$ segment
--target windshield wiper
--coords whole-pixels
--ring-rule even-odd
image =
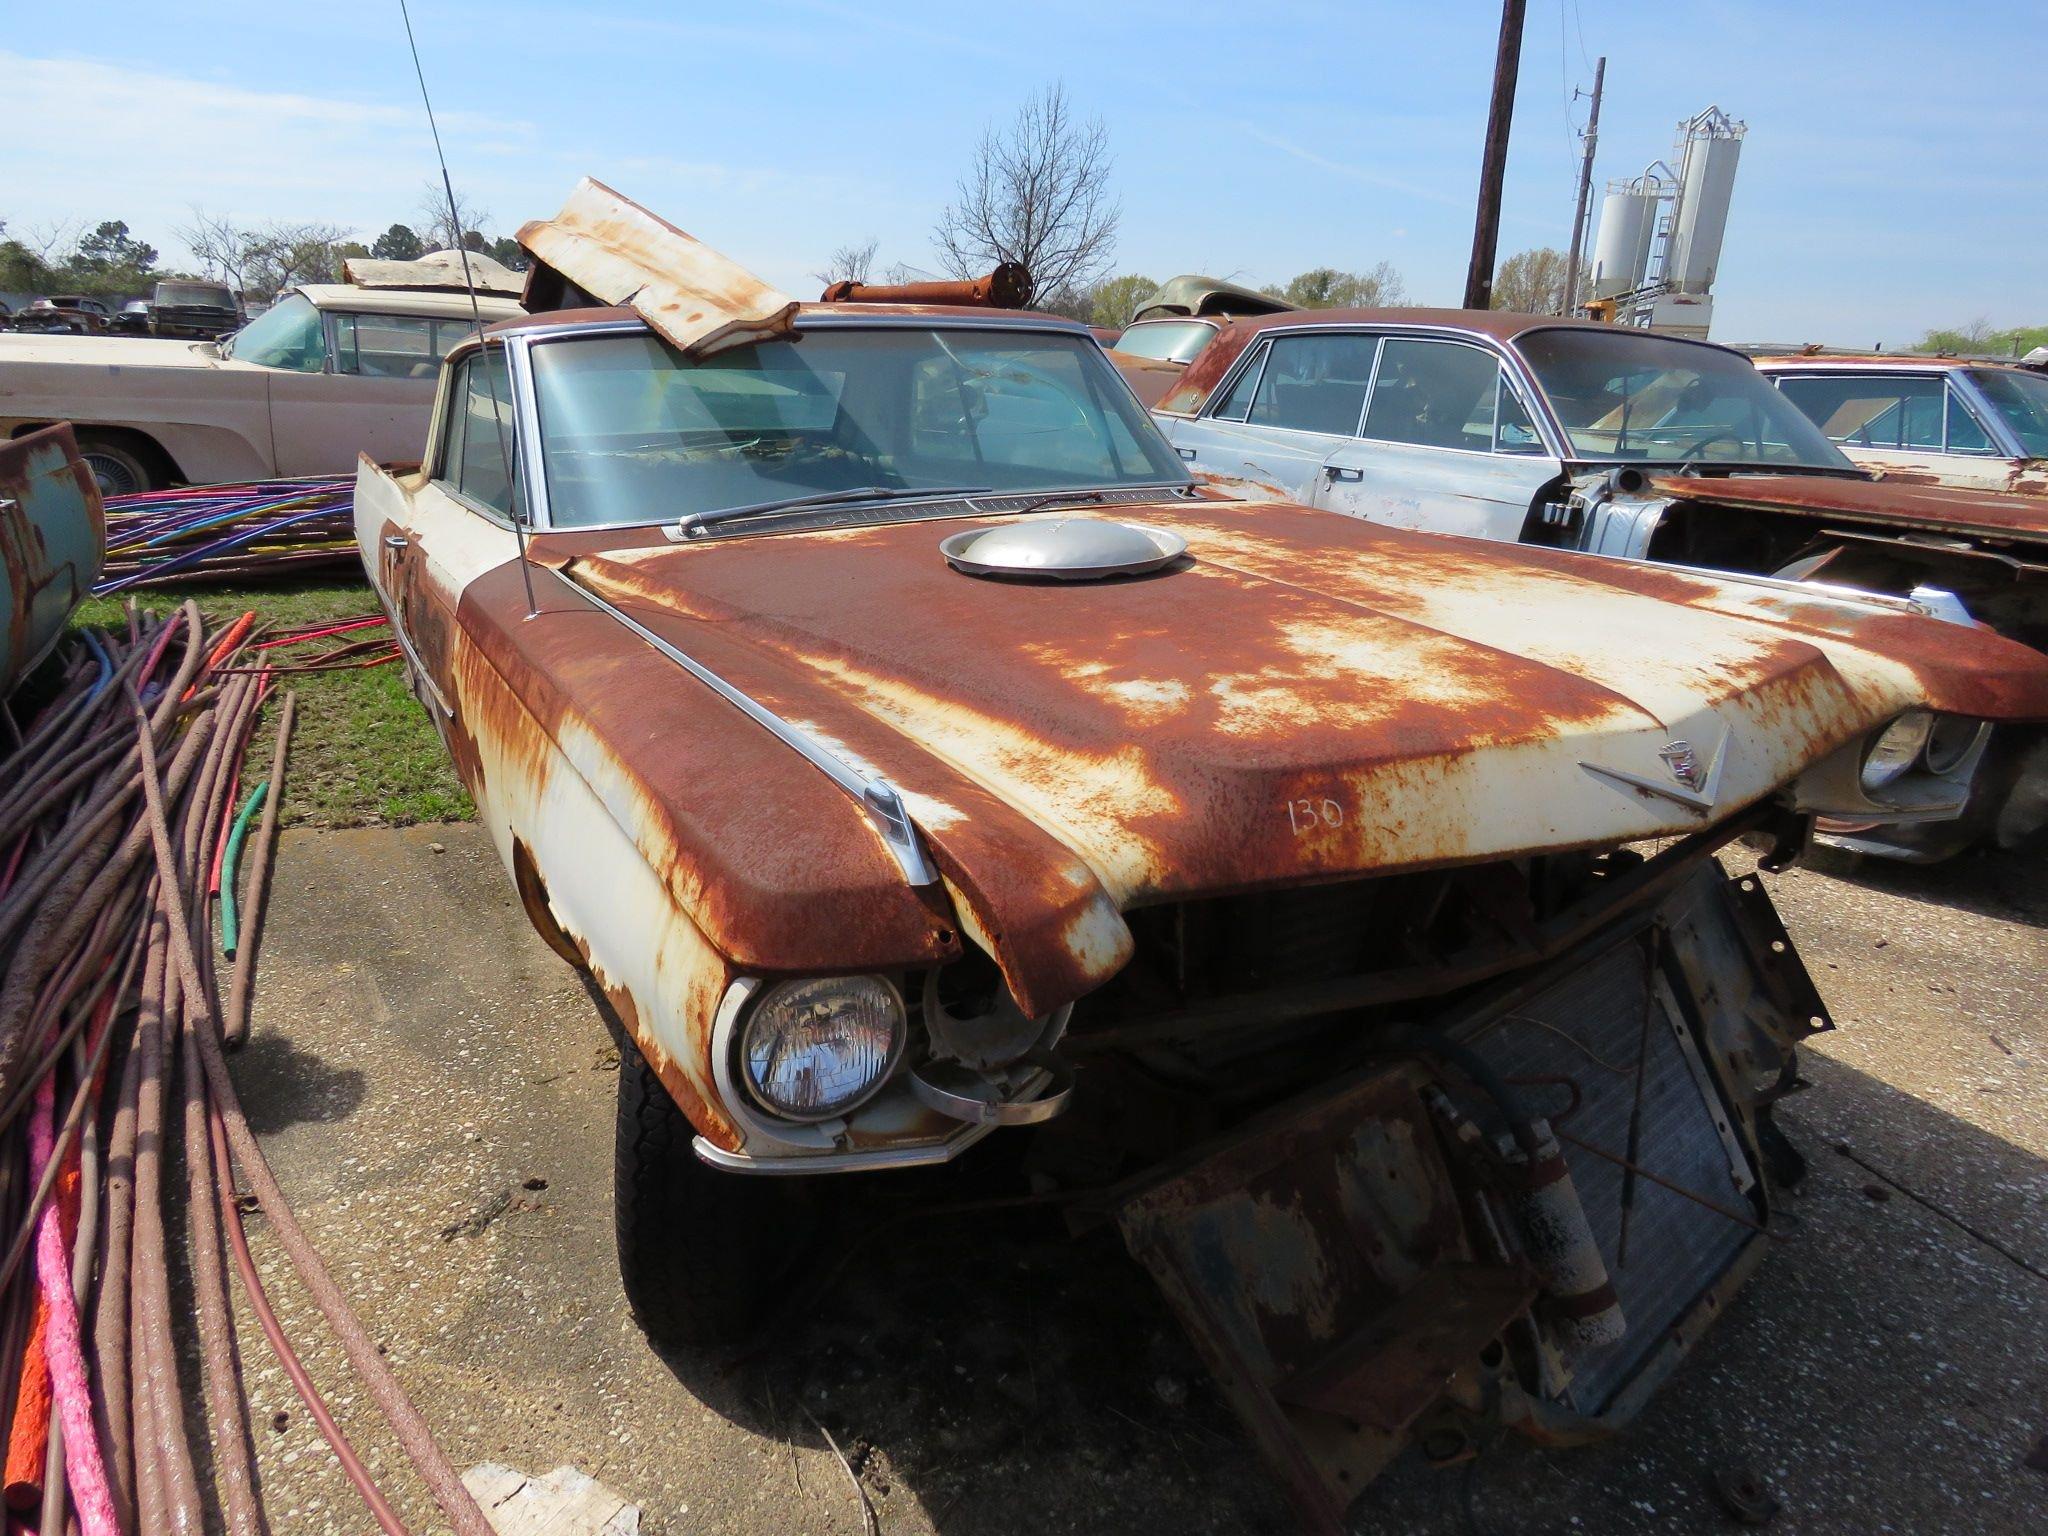
[[[935,487],[927,488],[868,486],[824,492],[690,514],[679,520],[678,531],[682,537],[695,537],[706,528],[740,518],[845,502],[938,498],[979,494],[989,491],[989,487]]]
[[[1039,497],[1016,509],[1015,515],[1024,515],[1063,501],[1093,502],[1099,503],[1105,500],[1105,493],[1099,490],[1074,490],[1050,493]]]

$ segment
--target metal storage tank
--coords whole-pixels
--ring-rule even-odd
[[[1603,200],[1591,276],[1591,295],[1596,298],[1610,298],[1639,287],[1644,279],[1655,233],[1660,197],[1658,184],[1645,177],[1610,183]]]
[[[1746,125],[1713,107],[1681,126],[1685,135],[1676,213],[1666,270],[1667,280],[1677,292],[1705,293],[1713,282],[1723,242],[1735,175]]]

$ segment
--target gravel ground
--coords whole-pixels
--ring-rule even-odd
[[[537,1474],[571,1462],[641,1505],[648,1535],[858,1533],[862,1514],[829,1434],[857,1471],[884,1533],[1285,1531],[1278,1496],[1148,1283],[1112,1241],[1067,1242],[1053,1223],[1012,1214],[911,1223],[863,1251],[809,1313],[741,1362],[658,1358],[630,1323],[617,1290],[610,1236],[610,1144],[616,1061],[603,1028],[573,976],[530,933],[481,831],[455,826],[285,835],[252,1042],[234,1066],[251,1113],[300,1216],[459,1466],[494,1459]],[[1360,1531],[1625,1533],[1730,1529],[1708,1486],[1715,1471],[1751,1467],[1784,1505],[1779,1528],[1818,1533],[2039,1531],[2048,1478],[2020,1463],[2048,1427],[2048,1028],[2037,1001],[2048,957],[2048,878],[2019,860],[1984,859],[1926,872],[1873,866],[1790,872],[1771,887],[1840,1026],[1807,1055],[1812,1088],[1783,1114],[1814,1170],[1783,1208],[1785,1240],[1632,1432],[1600,1447],[1556,1454],[1512,1443],[1453,1473],[1397,1472],[1370,1492]],[[242,1333],[262,1478],[278,1532],[364,1532],[370,1525],[246,1316]],[[367,1401],[354,1392],[258,1217],[258,1259],[343,1424],[419,1531],[440,1523]],[[947,1194],[959,1175],[939,1173],[918,1194]]]

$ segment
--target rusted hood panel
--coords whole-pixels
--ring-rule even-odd
[[[2048,718],[2048,661],[1990,636],[1893,615],[1832,618],[1829,605],[1728,595],[1720,584],[1567,556],[1536,560],[1493,545],[1417,535],[1295,507],[1210,503],[1124,509],[1118,515],[1173,528],[1189,540],[1191,562],[1156,579],[1082,585],[991,583],[952,572],[936,547],[961,521],[673,545],[657,534],[542,538],[535,549],[775,711],[901,787],[969,922],[993,948],[1026,1007],[1049,1008],[1095,986],[1128,957],[1121,908],[1180,896],[1598,844],[1698,827],[1699,816],[1659,797],[1619,791],[1588,762],[1645,777],[1665,772],[1656,754],[1676,736],[1726,754],[1717,816],[1770,792],[1824,753],[1901,709],[1924,702],[1982,713]],[[766,818],[800,800],[819,864],[845,855],[836,826],[863,828],[853,805],[818,802],[815,769],[753,752],[748,766]],[[641,708],[695,688],[651,648],[568,682],[572,692],[612,689]],[[618,740],[658,780],[674,750],[651,719]]]
[[[1834,522],[1867,524],[2031,542],[2048,540],[2048,501],[2032,496],[1899,480],[1863,481],[1816,476],[1742,475],[1722,477],[1665,476],[1651,481],[1657,493],[1690,502],[1817,515]]]

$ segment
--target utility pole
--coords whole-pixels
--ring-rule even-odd
[[[1464,295],[1465,309],[1490,309],[1498,232],[1501,195],[1527,0],[1504,0],[1480,181],[1473,246]]]
[[[1591,94],[1588,124],[1582,135],[1583,155],[1578,184],[1571,242],[1567,258],[1563,313],[1570,316],[1577,308],[1578,284],[1581,265],[1604,79],[1605,57],[1601,56],[1596,63],[1595,78]]]

